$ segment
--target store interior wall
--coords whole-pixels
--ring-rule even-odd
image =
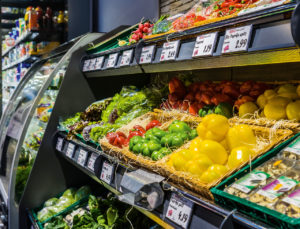
[[[95,9],[97,13],[94,17],[97,17],[95,27],[97,32],[107,32],[121,25],[132,25],[138,23],[142,18],[149,19],[157,19],[159,16],[159,0],[99,0],[95,0]]]

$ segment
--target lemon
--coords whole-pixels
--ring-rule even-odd
[[[209,140],[205,140],[200,143],[200,152],[198,153],[204,154],[210,158],[214,163],[221,164],[225,164],[227,160],[228,156],[227,152],[221,144],[215,141]]]
[[[290,120],[300,121],[300,100],[297,100],[297,101],[289,103],[286,108],[287,119],[288,118]]]
[[[261,94],[257,99],[257,101],[256,101],[258,105],[260,108],[264,108],[265,104],[266,105],[268,101],[267,97],[263,94]]]
[[[207,169],[202,175],[200,178],[200,182],[201,180],[202,182],[207,184],[218,180],[221,176],[219,173],[212,171],[208,171]]]
[[[293,100],[300,98],[299,97],[297,93],[295,92],[284,92],[286,93],[282,93],[278,94],[279,96]]]
[[[264,113],[265,117],[271,119],[275,120],[286,119],[287,117],[286,110],[286,106],[270,104],[269,103],[265,106],[264,111]]]
[[[289,103],[291,100],[287,98],[280,96],[276,96],[269,100],[267,105],[270,104],[277,106],[282,106],[286,107]]]
[[[177,153],[174,153],[172,156],[172,163],[174,168],[178,171],[184,171],[185,167],[186,159],[185,161],[184,157]]]
[[[183,149],[175,153],[183,157],[185,161],[192,159],[190,158],[193,157],[193,152],[187,149]]]
[[[277,92],[278,94],[287,93],[296,93],[297,87],[292,84],[285,84],[279,87]]]
[[[201,176],[202,175],[204,171],[206,171],[208,167],[212,165],[213,163],[207,156],[203,155],[204,156],[197,158],[199,159],[188,161],[190,162],[186,163],[186,168],[185,166],[186,171],[187,171],[195,175]]]
[[[189,148],[189,150],[193,152],[193,156],[197,155],[199,153],[200,147],[200,142],[204,141],[198,136],[199,137],[197,137],[191,141]]]
[[[264,95],[267,99],[268,100],[272,98],[278,94],[274,91],[275,90],[269,89],[265,91],[264,94]]]
[[[239,117],[247,118],[251,116],[251,114],[255,114],[253,113],[259,109],[255,103],[251,102],[247,102],[243,104],[242,104],[239,109]]]
[[[217,164],[215,164],[211,165],[208,169],[208,171],[210,171],[220,174],[222,176],[226,174],[228,170],[228,168],[226,166]]]
[[[236,168],[241,164],[251,159],[253,153],[254,152],[247,147],[245,146],[240,146],[233,149],[232,150],[228,158],[228,163],[227,163],[229,168],[232,169]]]
[[[254,134],[252,129],[247,125],[246,124],[242,124],[240,125],[236,125],[230,128],[227,135],[226,139],[230,149],[231,150],[236,147],[241,146],[248,146],[251,148],[253,148],[255,146],[256,142],[256,138]]]

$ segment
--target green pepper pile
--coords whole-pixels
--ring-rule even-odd
[[[199,115],[200,117],[204,117],[209,114],[217,114],[222,115],[228,118],[231,118],[233,115],[233,108],[231,104],[224,102],[222,102],[217,105],[218,106],[211,105],[207,105],[203,107],[203,108],[199,110]]]
[[[191,140],[197,137],[197,133],[196,129],[191,129],[188,124],[182,121],[174,120],[170,125],[167,132],[156,127],[150,129],[145,133],[144,138],[140,136],[135,136],[130,139],[129,146],[129,150],[137,154],[141,154],[144,156],[149,157],[153,160],[158,160],[171,153],[173,148],[174,149],[178,148],[183,145],[185,141]]]

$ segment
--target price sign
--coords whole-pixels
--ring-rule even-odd
[[[106,161],[105,160],[102,167],[101,176],[100,174],[100,179],[107,183],[108,184],[110,184],[111,183],[114,170],[114,166],[113,165]]]
[[[252,29],[252,25],[248,25],[250,26],[239,27],[237,28],[227,29],[226,31],[224,40],[222,48],[222,53],[228,53],[242,51],[247,51],[249,42],[251,35]]]
[[[160,61],[166,61],[175,60],[177,55],[178,50],[179,48],[180,40],[175,41],[169,42],[164,43],[162,52],[161,54]]]
[[[94,171],[94,167],[96,159],[97,159],[98,155],[97,155],[93,153],[92,153],[89,159],[87,166],[90,170]]]
[[[84,62],[83,69],[84,73],[85,71],[89,71],[90,58],[89,60],[85,60]]]
[[[96,58],[94,58],[90,60],[89,69],[90,70],[95,70]]]
[[[192,215],[193,204],[194,203],[189,200],[174,193],[173,193],[171,197],[167,211],[166,216],[168,218],[175,223],[183,227],[183,228],[187,228],[190,220],[191,215]]]
[[[124,51],[121,59],[120,66],[126,66],[130,65],[132,59],[133,53],[133,49],[129,50]]]
[[[117,62],[118,53],[113,53],[115,54],[110,54],[108,60],[106,67],[107,68],[111,68],[115,67],[115,66]]]
[[[218,34],[216,31],[215,33],[211,33],[198,36],[196,40],[195,46],[194,48],[192,57],[209,56],[210,56],[214,53],[213,52],[216,42],[217,34]]]
[[[96,62],[94,70],[95,69],[96,70],[100,70],[102,67],[104,60],[104,56],[103,56],[96,58]]]
[[[67,149],[66,156],[69,156],[67,157],[72,158],[74,153],[75,145],[71,143],[69,143]]]
[[[56,147],[57,150],[61,152],[62,151],[63,143],[63,138],[59,137],[58,136]]]
[[[141,54],[139,63],[141,64],[145,64],[153,62],[152,61],[155,48],[155,45],[151,45],[153,46],[147,46],[142,48],[142,52]]]
[[[82,166],[84,166],[87,158],[88,152],[86,150],[80,149],[79,154],[77,161],[78,164]]]

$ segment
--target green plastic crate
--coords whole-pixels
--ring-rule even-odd
[[[266,223],[275,227],[284,229],[289,228],[300,228],[300,218],[298,219],[292,218],[285,215],[276,211],[270,209],[259,205],[239,197],[235,196],[223,191],[226,187],[230,185],[238,179],[242,177],[250,171],[250,165],[248,165],[228,178],[215,187],[211,189],[211,191],[215,198],[215,202],[221,205],[231,209],[236,209],[240,212],[250,216],[257,220],[260,220]],[[300,136],[300,133],[299,133],[268,152],[253,162],[251,166],[252,170],[275,156],[286,146],[299,136]]]

